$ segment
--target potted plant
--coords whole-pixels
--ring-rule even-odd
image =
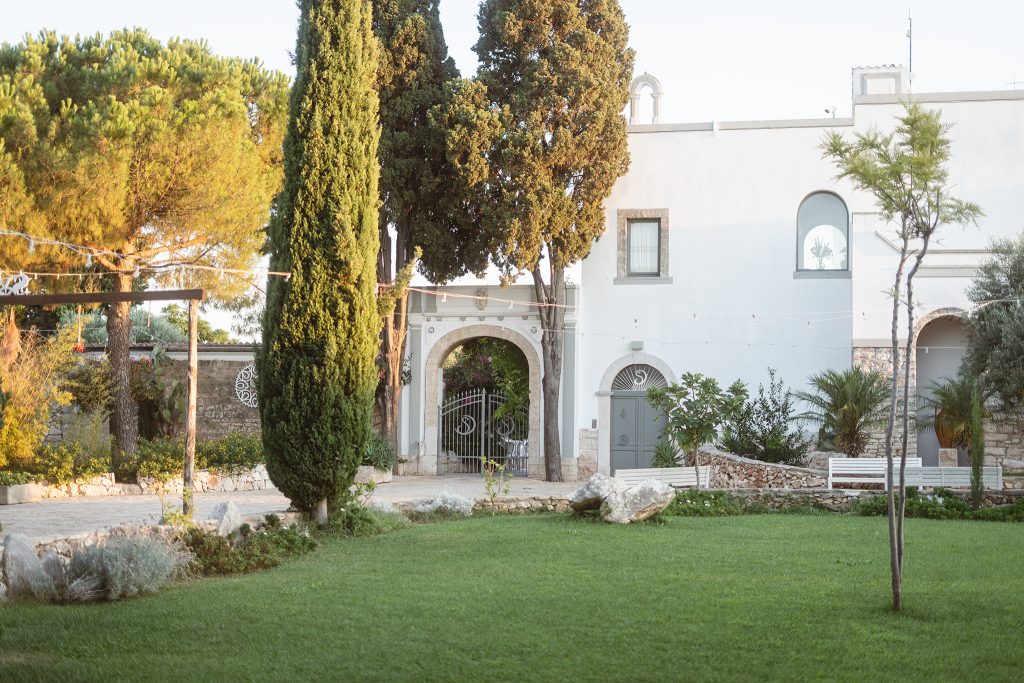
[[[42,488],[33,482],[31,475],[23,472],[0,471],[0,505],[5,505],[36,502],[40,500],[42,493]]]
[[[933,383],[931,388],[932,396],[924,398],[922,407],[931,409],[932,417],[922,420],[922,427],[933,426],[941,448],[956,449],[960,452],[966,452],[969,448],[973,432],[972,419],[972,400],[976,382],[972,379],[959,376],[951,379],[946,377],[943,383]]]
[[[368,483],[372,482],[378,484],[390,482],[393,477],[393,469],[396,463],[396,453],[389,440],[385,437],[375,434],[368,441],[362,463],[356,472],[355,483]]]

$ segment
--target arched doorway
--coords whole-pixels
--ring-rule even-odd
[[[629,365],[617,373],[611,385],[611,433],[610,472],[613,476],[618,469],[650,468],[654,455],[655,445],[660,439],[665,426],[665,415],[647,401],[647,389],[668,387],[666,377],[656,368],[648,364],[639,363]]]
[[[527,446],[529,423],[529,368],[525,354],[511,342],[493,337],[475,337],[456,346],[442,362],[442,385],[439,418],[438,469],[441,474],[481,474],[489,463],[497,463],[513,476],[527,476],[529,453]]]
[[[934,417],[931,410],[923,407],[926,399],[931,397],[933,386],[956,376],[966,351],[967,333],[963,320],[958,314],[939,314],[928,320],[920,329],[916,343],[916,388],[919,421]],[[938,466],[940,445],[933,427],[929,426],[920,431],[917,440],[917,452],[924,466]],[[960,453],[959,466],[969,465],[966,454]]]
[[[523,335],[511,329],[495,325],[480,324],[466,326],[446,334],[433,344],[427,356],[424,369],[424,433],[421,473],[445,474],[446,449],[441,449],[444,438],[441,421],[445,389],[443,364],[456,349],[473,339],[488,338],[508,342],[521,352],[526,361],[528,375],[529,395],[526,411],[526,475],[535,478],[543,478],[544,466],[541,445],[541,369],[540,356],[535,343]],[[453,414],[457,423],[464,424],[462,431],[467,432],[470,423],[461,421],[464,414],[474,418],[479,423],[482,419],[467,411],[461,413],[457,411]],[[495,424],[492,433],[493,437],[500,438]],[[480,439],[480,431],[475,431],[476,437]]]

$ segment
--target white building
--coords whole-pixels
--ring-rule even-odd
[[[951,178],[957,196],[979,203],[986,214],[979,228],[946,227],[918,276],[915,299],[920,320],[914,385],[925,389],[933,381],[956,372],[965,342],[958,314],[970,307],[964,291],[991,239],[1020,234],[1024,204],[1024,91],[908,94],[905,70],[895,67],[854,69],[852,118],[671,124],[636,122],[629,125],[630,168],[606,202],[607,232],[571,274],[560,424],[565,475],[570,478],[642,462],[657,435],[633,381],[671,381],[690,371],[713,376],[726,385],[739,378],[755,389],[773,366],[788,386],[802,388],[811,373],[858,363],[884,368],[888,356],[892,282],[897,254],[893,231],[879,219],[873,197],[835,179],[836,171],[818,147],[832,129],[848,137],[872,128],[889,131],[909,98],[942,111],[943,121],[953,124]],[[402,396],[400,454],[423,473],[439,472],[440,364],[456,344],[478,335],[511,340],[523,350],[531,366],[530,471],[542,474],[539,376],[540,321],[530,306],[533,288],[521,285],[500,289],[496,280],[468,280],[411,297],[409,349],[413,380]],[[650,89],[657,103],[660,85],[646,73],[634,82],[634,104]],[[1021,461],[1019,438],[1012,436],[989,454]],[[935,464],[938,443],[930,432],[921,436],[919,449],[927,464]]]

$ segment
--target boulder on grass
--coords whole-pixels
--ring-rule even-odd
[[[605,522],[615,524],[627,524],[647,519],[661,512],[669,506],[674,499],[675,491],[671,486],[662,482],[649,480],[627,489],[614,491],[607,496],[601,506],[601,516]]]
[[[66,560],[59,555],[56,550],[51,548],[45,552],[41,560],[44,571],[50,579],[58,593],[62,593],[66,590],[68,583]]]
[[[241,516],[237,508],[232,501],[227,501],[218,504],[210,514],[209,521],[217,523],[216,533],[221,536],[227,536],[239,528],[242,524]]]
[[[589,478],[585,484],[571,495],[569,499],[570,505],[574,512],[580,512],[600,508],[605,499],[614,492],[623,492],[627,486],[621,481],[597,472]]]
[[[47,574],[33,547],[25,535],[19,534],[10,534],[4,539],[3,568],[9,595],[13,597],[24,596],[33,596],[41,599],[52,597],[54,590],[53,582]]]

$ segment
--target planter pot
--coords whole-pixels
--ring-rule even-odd
[[[360,466],[357,470],[355,479],[355,483],[365,484],[372,482],[378,484],[388,483],[392,481],[393,475],[391,471],[385,471],[379,470],[371,466]]]
[[[4,486],[0,486],[0,505],[6,505],[38,502],[41,498],[43,488],[35,484],[20,484],[22,485]]]
[[[398,462],[395,466],[393,471],[396,476],[405,476],[413,471],[409,463]]]

